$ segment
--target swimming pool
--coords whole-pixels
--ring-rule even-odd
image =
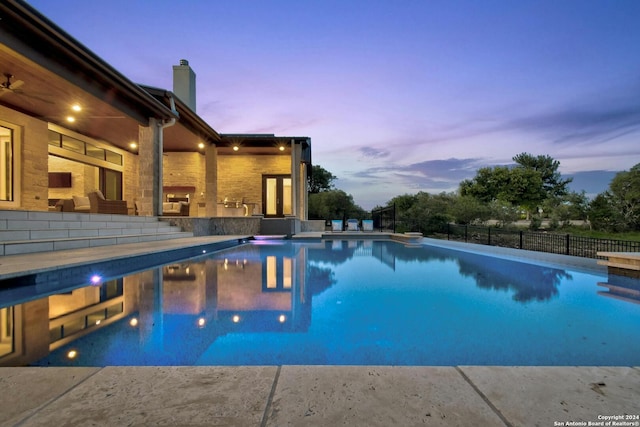
[[[640,313],[638,280],[607,282],[613,279],[600,275],[430,246],[410,247],[392,241],[346,240],[342,241],[254,243],[179,262],[27,303],[48,314],[39,327],[40,339],[49,340],[51,352],[31,364],[73,366],[142,365],[275,365],[298,364],[347,365],[580,365],[640,366]]]

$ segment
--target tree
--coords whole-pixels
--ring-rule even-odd
[[[324,219],[326,220],[348,218],[367,218],[369,214],[359,206],[354,203],[352,196],[341,190],[330,190],[317,193],[309,194],[308,214],[310,219]]]
[[[634,166],[628,171],[619,172],[611,182],[609,187],[610,200],[613,206],[619,215],[625,228],[632,230],[640,230],[640,163]]]
[[[330,172],[318,165],[313,165],[311,175],[309,179],[309,193],[316,194],[321,192],[333,190],[334,188],[333,182],[337,177]]]
[[[388,202],[388,206],[395,204],[396,208],[396,231],[400,232],[409,231],[417,231],[427,234],[442,231],[443,227],[454,219],[449,213],[452,203],[452,198],[458,197],[452,194],[442,193],[438,195],[432,195],[421,191],[414,195],[407,194],[395,197]]]
[[[487,203],[497,199],[500,192],[508,186],[510,169],[505,166],[497,166],[493,167],[485,167],[478,170],[475,177],[471,180],[465,180],[460,183],[460,196],[470,196]]]
[[[449,213],[454,219],[457,224],[467,224],[482,223],[489,219],[491,215],[491,211],[488,205],[470,196],[452,196],[450,199]]]
[[[623,226],[618,213],[611,202],[611,194],[608,192],[598,194],[589,205],[588,214],[588,218],[591,225],[595,230],[614,231],[620,231]]]
[[[498,200],[525,207],[528,211],[533,211],[545,198],[542,179],[537,171],[527,168],[511,168],[504,166],[480,168],[473,180],[465,180],[460,185],[460,196],[470,196],[486,203]]]
[[[499,200],[495,200],[489,204],[490,213],[490,217],[498,221],[498,225],[503,227],[508,225],[516,221],[520,218],[521,213],[519,208],[510,203],[503,201]]]
[[[564,179],[558,171],[560,162],[547,155],[542,155],[534,156],[525,152],[517,155],[512,158],[520,167],[533,170],[539,173],[543,184],[543,187],[546,197],[557,197],[566,195],[568,191],[567,185],[572,182],[572,178]]]

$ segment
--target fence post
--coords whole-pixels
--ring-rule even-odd
[[[488,227],[488,244],[490,247],[491,243],[491,227]]]
[[[521,229],[519,232],[519,249],[523,249],[523,232]]]
[[[465,243],[467,243],[468,235],[468,227],[469,226],[465,225]]]
[[[566,255],[569,255],[570,253],[570,234],[566,234]]]
[[[447,240],[450,240],[450,223],[447,223]]]

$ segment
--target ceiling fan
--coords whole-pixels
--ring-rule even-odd
[[[54,102],[41,96],[34,94],[35,93],[24,92],[21,88],[25,83],[21,80],[16,80],[12,82],[14,76],[9,73],[4,73],[5,81],[0,83],[0,98],[8,93],[16,94],[30,98],[41,101],[46,103],[53,104]]]
[[[0,97],[9,92],[20,93],[22,92],[18,89],[25,83],[19,79],[13,82],[11,80],[14,76],[8,73],[4,73],[4,76],[7,80],[1,83],[0,84]]]

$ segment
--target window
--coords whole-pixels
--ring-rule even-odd
[[[61,134],[54,130],[49,130],[49,134],[48,141],[49,145],[56,147],[60,147],[66,150],[117,165],[122,166],[123,162],[123,155],[105,148],[99,147],[95,145],[67,135]]]
[[[19,207],[20,203],[20,161],[21,127],[4,121],[0,119],[0,208],[12,208]]]
[[[13,157],[14,147],[14,130],[0,125],[0,200],[5,201],[13,201],[14,190],[13,189],[13,167],[14,161]]]

